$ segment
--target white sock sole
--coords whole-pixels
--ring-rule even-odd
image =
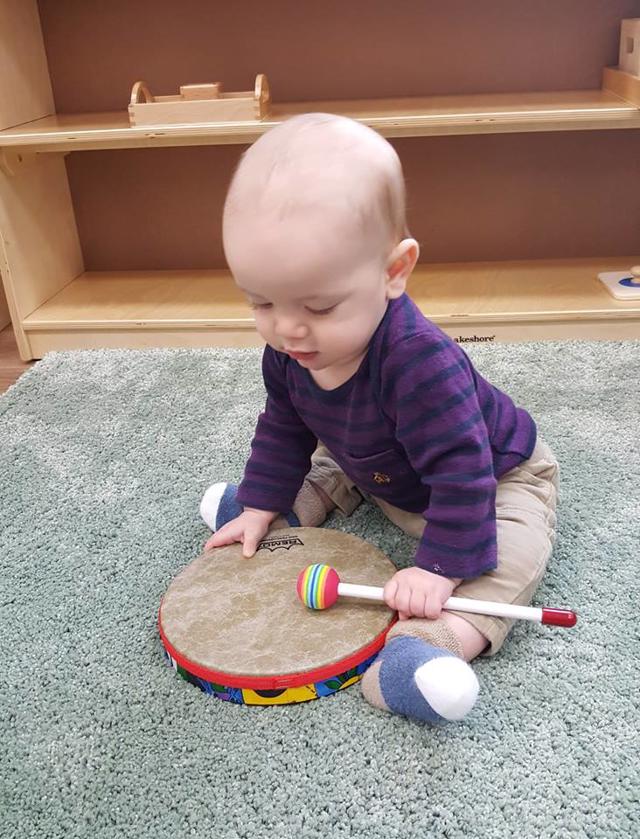
[[[207,526],[214,532],[216,531],[216,519],[219,505],[222,497],[227,486],[227,482],[218,482],[209,487],[204,494],[200,504],[200,515]]]
[[[452,656],[440,656],[426,662],[415,671],[414,678],[418,688],[431,707],[442,717],[452,721],[462,719],[471,709],[475,703],[479,692],[479,683],[471,667],[460,658]]]

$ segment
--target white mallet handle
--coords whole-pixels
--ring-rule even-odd
[[[577,615],[572,610],[541,607],[533,607],[457,597],[450,597],[443,605],[444,609],[503,617],[513,619],[524,619],[548,625],[571,627],[577,623]],[[383,602],[383,588],[339,582],[337,595],[355,597]]]

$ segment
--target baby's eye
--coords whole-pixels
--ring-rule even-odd
[[[264,310],[270,308],[272,304],[268,303],[257,303],[249,300],[249,304],[250,308]]]
[[[306,307],[309,312],[315,315],[326,315],[333,311],[336,307],[336,305],[332,306],[318,310],[310,308],[311,307]]]

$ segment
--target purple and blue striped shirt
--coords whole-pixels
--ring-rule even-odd
[[[491,570],[497,565],[495,500],[497,479],[530,456],[536,442],[536,426],[529,414],[481,376],[461,348],[423,315],[407,294],[390,302],[356,374],[338,388],[329,391],[319,388],[308,371],[286,355],[266,346],[262,366],[267,395],[265,411],[259,417],[250,455],[238,493],[238,501],[245,506],[280,512],[290,511],[307,472],[318,440],[323,442],[344,472],[359,488],[406,511],[422,514],[428,523],[415,555],[416,566],[449,577],[472,578]]]

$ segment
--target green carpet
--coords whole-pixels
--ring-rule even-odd
[[[0,400],[0,613],[2,668],[0,679],[0,836],[5,837],[320,837],[567,837],[640,837],[639,776],[639,471],[640,342],[569,342],[467,347],[480,371],[530,409],[562,464],[558,545],[536,603],[575,607],[581,618],[573,631],[519,623],[500,655],[474,665],[482,688],[479,702],[465,722],[434,729],[373,710],[355,686],[333,696],[298,706],[251,708],[212,699],[180,679],[164,662],[155,621],[160,598],[178,570],[197,556],[208,534],[197,513],[201,493],[212,480],[240,478],[256,417],[264,401],[257,350],[204,350],[99,351],[51,354],[27,373]],[[327,524],[366,537],[403,566],[410,561],[414,544],[371,507],[362,506],[349,520],[334,516]]]

